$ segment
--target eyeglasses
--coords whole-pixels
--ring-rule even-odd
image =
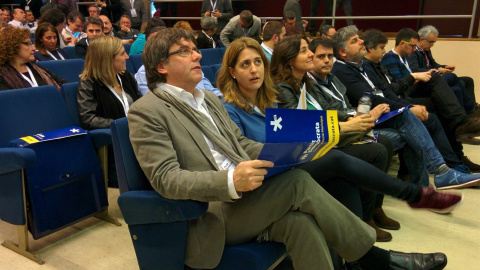
[[[190,57],[194,51],[199,54],[201,55],[201,51],[197,48],[196,47],[192,49],[193,48],[187,47],[183,47],[178,50],[168,53],[167,57],[177,54],[178,54],[182,57]]]
[[[417,44],[413,45],[406,41],[403,41],[404,43],[411,46],[411,48],[415,49],[417,45],[415,45]]]
[[[437,42],[435,41],[425,40],[430,44],[433,44]]]
[[[28,46],[33,46],[35,45],[31,42],[30,41],[26,42],[20,42],[20,43],[25,45]]]

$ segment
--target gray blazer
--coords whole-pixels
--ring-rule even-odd
[[[244,36],[251,37],[255,39],[260,42],[261,42],[260,36],[261,32],[261,20],[257,16],[253,15],[253,23],[247,33],[244,30],[239,23],[240,15],[236,15],[238,16],[233,17],[225,27],[220,34],[220,39],[224,46],[227,48],[231,41]]]
[[[136,11],[136,17],[131,17],[132,27],[140,29],[141,24],[147,21],[148,19],[148,14],[144,4],[142,0],[135,0],[134,3],[134,7]],[[131,5],[130,0],[120,0],[120,2],[122,6],[123,12],[121,13],[131,16],[131,11],[130,13]],[[112,21],[112,23],[116,23],[114,22]]]
[[[158,98],[155,93],[162,90],[157,88],[145,95],[132,105],[128,114],[131,142],[138,161],[154,189],[166,198],[182,200],[187,199],[209,202],[208,212],[198,219],[189,222],[187,239],[186,264],[193,268],[208,269],[215,267],[220,261],[225,243],[225,222],[221,206],[226,202],[232,202],[228,192],[227,175],[228,171],[220,171],[201,132],[194,123],[175,107]],[[243,137],[240,130],[234,122],[230,120],[229,127],[235,134],[239,142],[250,158],[257,158],[263,145]],[[204,91],[206,99],[215,105],[207,108],[215,122],[220,123],[216,114],[223,114],[229,119],[228,113],[219,99],[212,92]]]

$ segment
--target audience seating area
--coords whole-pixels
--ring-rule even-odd
[[[49,70],[69,82],[79,82],[79,76],[82,72],[84,67],[84,59],[76,58],[74,48],[70,46],[63,49],[69,54],[70,59],[51,61],[39,61],[37,64]],[[221,48],[213,49],[201,49],[202,55],[200,62],[202,70],[211,83],[215,83],[217,73],[221,66],[222,62],[222,58],[226,49],[225,46]],[[134,75],[143,64],[141,54],[131,55],[127,61],[127,70]],[[129,48],[129,44],[124,44],[125,48]]]

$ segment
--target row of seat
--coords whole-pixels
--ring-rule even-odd
[[[51,61],[39,61],[37,64],[49,70],[60,77],[70,82],[79,82],[79,75],[83,72],[85,60],[78,58],[70,59]],[[216,49],[206,49],[201,51],[203,56],[200,61],[204,74],[212,83],[216,81],[216,75],[221,66],[223,54],[220,53],[226,50]],[[136,55],[131,55],[126,63],[126,69],[134,75],[143,64],[141,53]]]

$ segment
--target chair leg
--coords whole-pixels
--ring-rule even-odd
[[[46,263],[41,259],[40,259],[38,255],[34,253],[29,251],[28,227],[28,223],[26,205],[26,200],[25,181],[24,172],[22,169],[23,203],[24,207],[23,212],[25,219],[25,225],[16,225],[17,229],[17,235],[18,245],[8,240],[3,242],[2,245],[9,249],[18,253],[23,256],[36,262],[40,264]]]
[[[23,225],[17,225],[17,233],[18,245],[8,240],[3,242],[2,245],[11,250],[16,252],[25,257],[36,262],[41,265],[45,263],[39,256],[39,255],[29,251],[28,228],[27,224]]]
[[[101,146],[97,151],[97,153],[102,171],[104,179],[106,194],[107,192],[107,199],[108,197],[108,150],[107,146]],[[117,226],[121,226],[121,223],[118,222],[117,218],[116,218],[112,216],[108,213],[108,207],[107,209],[96,215],[94,216],[105,221],[113,224]]]

